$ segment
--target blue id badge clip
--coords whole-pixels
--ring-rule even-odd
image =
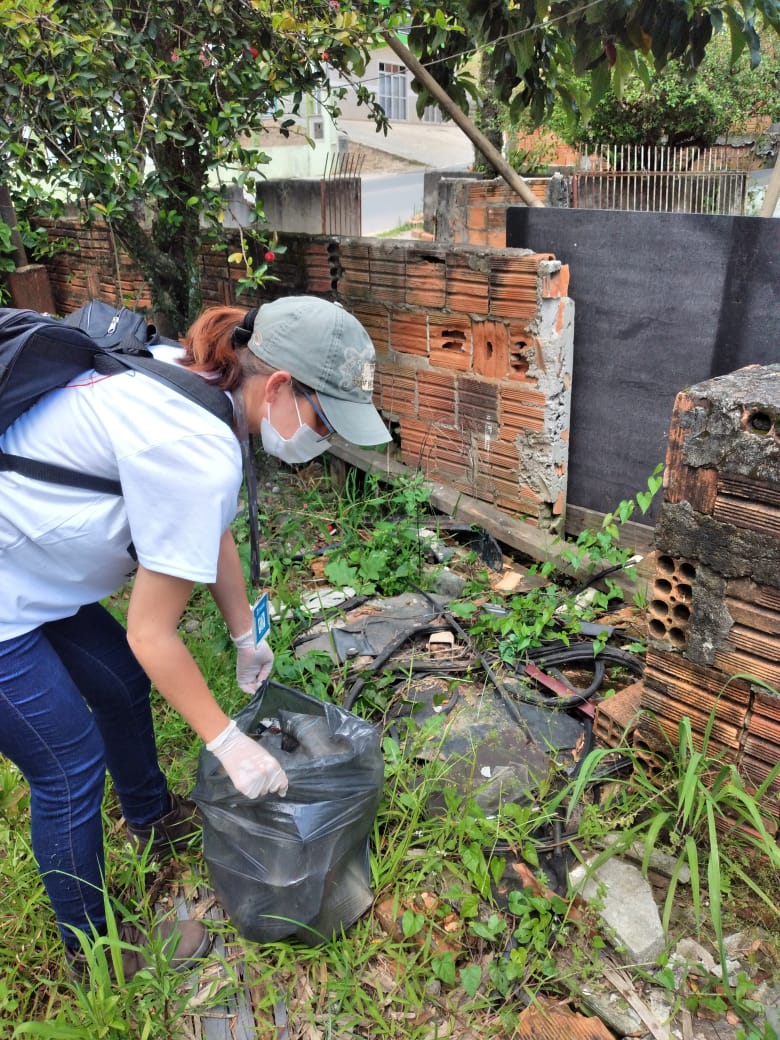
[[[268,634],[270,629],[268,598],[267,593],[264,593],[252,608],[254,622],[255,642],[257,646]]]

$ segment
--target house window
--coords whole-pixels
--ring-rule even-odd
[[[379,102],[390,120],[407,120],[407,71],[404,65],[383,62],[379,62],[379,73],[378,96]]]

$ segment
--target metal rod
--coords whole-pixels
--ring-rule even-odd
[[[384,31],[383,36],[386,43],[401,59],[411,71],[415,78],[427,89],[514,191],[519,195],[528,206],[543,207],[544,203],[537,199],[528,185],[506,162],[499,152],[454,102],[409,49],[391,31]]]

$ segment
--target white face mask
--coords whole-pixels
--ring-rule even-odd
[[[328,447],[328,438],[320,436],[309,426],[302,421],[295,394],[293,398],[300,426],[289,439],[284,438],[270,422],[270,405],[268,405],[268,417],[261,420],[261,439],[264,450],[269,454],[288,464],[300,464],[310,461],[323,453]]]

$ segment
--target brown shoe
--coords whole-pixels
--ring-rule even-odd
[[[139,852],[148,847],[152,858],[167,860],[178,851],[186,850],[201,832],[201,822],[197,807],[193,801],[169,791],[170,809],[164,816],[145,827],[134,827],[128,824],[127,831],[131,842]]]
[[[162,951],[171,969],[176,972],[186,972],[195,966],[198,960],[206,954],[211,944],[211,936],[202,921],[188,920],[164,920],[152,926],[151,933],[155,941],[162,942]],[[117,930],[122,944],[121,955],[124,975],[126,982],[150,964],[146,950],[150,937],[137,926],[129,922],[122,922]],[[69,976],[76,982],[85,982],[90,972],[86,954],[65,949]],[[107,948],[106,955],[112,980],[115,981],[110,952]]]

